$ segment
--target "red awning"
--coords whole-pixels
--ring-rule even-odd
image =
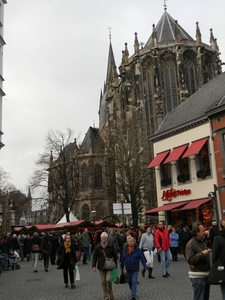
[[[169,154],[170,150],[168,150],[157,154],[155,157],[148,166],[147,168],[150,168],[160,165],[167,156]]]
[[[202,198],[204,199],[193,200],[189,201],[186,205],[178,209],[180,210],[184,210],[195,209],[203,204],[204,204],[212,200],[214,198]]]
[[[198,154],[208,139],[208,137],[204,138],[200,140],[194,141],[187,150],[182,157],[183,158],[188,157],[192,155]]]
[[[172,210],[176,208],[181,207],[188,203],[188,201],[185,201],[181,202],[172,203],[165,205],[149,210],[144,213],[146,214],[150,214],[155,213],[161,211],[167,211]]]
[[[170,163],[170,162],[178,160],[184,153],[185,150],[187,149],[188,145],[187,143],[186,145],[184,145],[174,148],[172,152],[169,155],[164,162],[164,164],[166,163]]]

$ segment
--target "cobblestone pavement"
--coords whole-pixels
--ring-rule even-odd
[[[57,270],[57,265],[50,265],[48,273],[44,271],[43,261],[38,261],[38,273],[32,272],[32,262],[20,262],[21,268],[18,270],[6,271],[1,274],[0,279],[0,300],[69,300],[73,299],[86,300],[90,299],[97,300],[103,300],[98,271],[94,273],[91,268],[91,262],[84,266],[80,261],[78,264],[81,276],[81,280],[76,282],[76,289],[65,288],[64,286],[62,270]],[[156,258],[154,264],[153,275],[157,278],[151,279],[141,277],[141,271],[139,274],[139,280],[137,296],[137,300],[189,300],[193,299],[193,293],[190,281],[188,277],[188,265],[180,254],[178,262],[171,262],[169,270],[170,278],[162,278],[160,271],[160,265]],[[113,284],[113,288],[115,300],[131,300],[130,293],[127,283],[119,285]],[[210,300],[216,300],[221,299],[220,290],[218,286],[211,286]]]

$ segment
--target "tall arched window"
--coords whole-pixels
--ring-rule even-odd
[[[81,174],[82,184],[82,188],[87,188],[88,186],[88,168],[86,164],[84,163],[81,168]]]
[[[81,209],[81,219],[84,220],[89,220],[90,218],[90,210],[87,204],[84,204]]]
[[[165,100],[166,108],[167,112],[169,112],[173,109],[178,106],[179,102],[178,99],[178,95],[177,90],[178,92],[177,83],[177,78],[175,65],[173,61],[171,60],[165,60],[163,64],[163,72],[164,88]]]
[[[95,188],[102,188],[102,167],[98,164],[96,164],[95,167],[95,173],[94,184]]]
[[[189,94],[189,96],[196,92],[196,85],[195,70],[193,62],[189,59],[185,59],[184,62],[184,69],[186,84]]]

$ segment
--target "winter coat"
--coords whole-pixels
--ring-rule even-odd
[[[36,236],[35,236],[33,237],[32,237],[31,241],[32,247],[34,245],[38,245],[40,249],[40,250],[33,250],[32,248],[31,252],[34,253],[40,253],[41,252],[41,241],[40,237]]]
[[[65,250],[64,244],[62,244],[64,243],[60,244],[58,251],[59,259],[59,265],[57,269],[63,269],[65,266],[64,262]],[[72,265],[73,265],[73,270],[75,267],[75,265],[78,261],[75,249],[73,242],[71,242],[70,250],[69,255],[69,260]]]
[[[218,232],[218,236],[214,238],[213,248],[212,249],[212,263],[213,263],[218,260],[218,258],[219,256],[223,264],[225,264],[225,230],[222,230]]]
[[[140,249],[147,250],[152,250],[154,246],[154,237],[152,233],[148,234],[149,233],[145,233],[143,234],[142,234],[139,246]]]
[[[185,246],[192,237],[192,235],[190,231],[188,230],[186,231],[182,230],[180,234],[180,241],[183,246]]]
[[[186,259],[188,263],[190,266],[190,271],[195,272],[205,272],[209,271],[210,267],[210,255],[206,255],[202,252],[207,249],[207,245],[206,244],[203,240],[198,239],[197,237],[194,237],[187,243],[186,248]]]
[[[24,243],[24,251],[25,255],[28,254],[30,254],[32,250],[32,242],[31,238],[25,238]]]
[[[135,244],[132,250],[132,252],[128,253],[128,245],[126,242],[124,245],[122,257],[121,262],[121,269],[124,269],[124,265],[125,265],[126,271],[139,271],[139,263],[141,259],[142,264],[145,269],[147,269],[147,267],[146,262],[141,250],[140,249],[137,244]]]
[[[113,258],[117,266],[117,254],[114,247],[111,243],[108,242],[107,246],[104,248],[105,254],[104,256],[104,254],[102,245],[99,243],[94,250],[93,254],[92,263],[92,268],[98,266],[96,267],[100,270],[105,270],[105,256],[108,258]]]
[[[116,252],[119,251],[118,240],[116,235],[114,234],[109,234],[108,236],[108,240],[112,245],[113,243]]]
[[[165,228],[162,230],[158,228],[155,232],[154,237],[154,242],[157,249],[158,250],[160,249],[164,251],[168,250],[170,247],[170,242],[169,231],[166,229]]]
[[[209,235],[210,245],[211,249],[213,246],[214,239],[217,235],[218,237],[219,231],[219,227],[216,225],[215,225],[211,227],[209,231]]]
[[[83,233],[79,239],[79,240],[83,246],[84,247],[89,247],[89,245],[91,241],[89,234],[85,234]]]
[[[173,248],[178,248],[179,246],[179,235],[176,233],[171,232],[170,235],[170,247]]]

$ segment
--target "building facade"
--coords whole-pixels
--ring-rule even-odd
[[[219,133],[224,131],[224,124],[222,121],[225,115],[224,105],[225,85],[225,72],[214,78],[200,89],[183,103],[168,114],[162,123],[160,128],[151,138],[154,144],[155,157],[150,163],[148,167],[155,169],[156,176],[158,203],[158,207],[147,212],[149,214],[158,213],[160,218],[174,225],[179,224],[186,224],[190,225],[195,221],[201,221],[207,226],[211,225],[212,219],[220,220],[222,216],[224,204],[223,199],[223,191],[224,187],[221,181],[224,170],[224,165],[218,155],[222,155],[223,143],[221,145],[219,137],[224,135]],[[212,121],[211,121],[208,114],[212,114]],[[217,118],[215,114],[215,106],[217,109]],[[220,125],[216,126],[220,118]],[[220,112],[218,116],[218,109]]]

